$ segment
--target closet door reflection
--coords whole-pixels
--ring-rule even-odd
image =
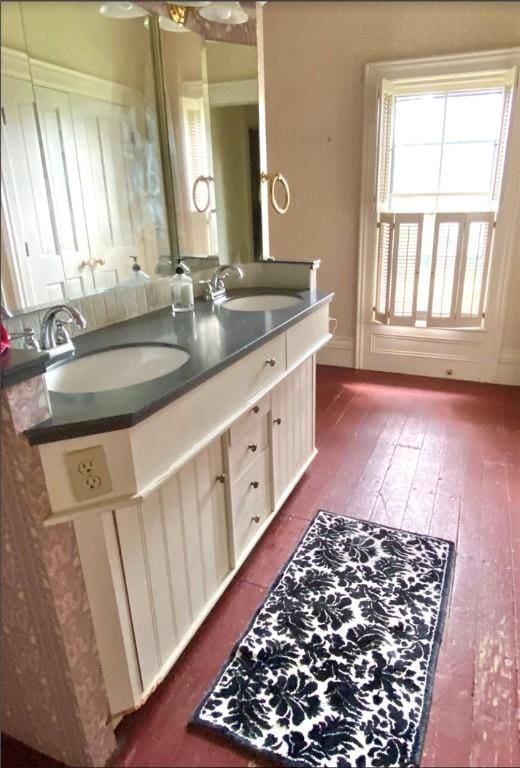
[[[69,95],[65,92],[34,86],[44,165],[48,181],[50,198],[65,281],[64,297],[80,296],[94,288],[94,283],[91,271],[86,267],[89,257],[89,248],[84,213],[82,192],[80,184],[73,122]]]
[[[5,117],[3,128],[3,180],[8,194],[17,202],[12,214],[19,216],[24,242],[19,244],[19,251],[26,256],[17,260],[17,283],[23,294],[18,301],[25,306],[62,300],[69,296],[81,295],[92,288],[91,276],[80,269],[81,261],[89,254],[78,174],[70,109],[67,94],[41,88],[36,88],[41,103],[37,106],[32,83],[17,78],[3,77],[2,82],[2,101]]]
[[[146,261],[142,219],[138,194],[137,176],[139,165],[137,156],[133,114],[130,107],[87,97],[73,95],[72,100],[80,171],[91,253],[92,269],[96,288],[110,288],[131,278],[133,259],[142,264]]]

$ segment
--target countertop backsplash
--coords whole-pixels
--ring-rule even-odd
[[[87,320],[87,327],[81,330],[73,324],[69,325],[70,334],[74,336],[142,315],[162,308],[171,303],[169,282],[172,277],[168,276],[125,285],[98,293],[64,301],[80,310]],[[259,262],[240,265],[244,272],[244,280],[240,281],[231,276],[225,281],[228,289],[269,287],[302,290],[316,287],[316,272],[319,262],[307,262]],[[23,312],[19,312],[11,319],[7,320],[6,324],[10,333],[21,332],[24,327],[32,327],[38,339],[45,308]],[[194,289],[195,297],[202,296],[203,289],[197,281],[211,278],[214,271],[214,267],[209,269],[197,271],[194,276]],[[23,340],[19,339],[12,342],[14,348],[23,348]]]

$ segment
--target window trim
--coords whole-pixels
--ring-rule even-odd
[[[508,145],[508,162],[505,169],[499,209],[494,236],[496,252],[500,254],[488,284],[488,306],[485,331],[477,328],[448,329],[436,328],[406,328],[408,337],[430,337],[438,341],[440,349],[443,340],[468,338],[468,334],[481,339],[482,350],[479,354],[480,375],[484,380],[493,381],[496,376],[504,319],[506,279],[513,257],[515,245],[515,216],[520,204],[520,189],[514,178],[520,167],[520,116],[518,86],[518,71],[520,67],[520,47],[482,52],[367,64],[365,70],[364,119],[361,192],[355,366],[363,369],[366,359],[372,354],[369,326],[373,324],[373,301],[376,270],[374,255],[376,246],[377,166],[377,140],[380,129],[378,103],[382,80],[396,80],[425,77],[437,78],[455,76],[459,73],[486,73],[515,68],[515,79]]]

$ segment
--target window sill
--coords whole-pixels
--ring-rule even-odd
[[[416,332],[421,335],[439,334],[443,335],[459,333],[484,334],[488,332],[486,328],[468,327],[449,327],[411,326],[386,324],[373,319],[369,321],[370,326],[375,326],[382,329],[389,329],[393,333],[400,332],[405,335]]]

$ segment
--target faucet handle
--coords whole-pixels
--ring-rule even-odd
[[[35,330],[31,327],[23,327],[23,329],[21,332],[17,332],[9,333],[9,338],[13,341],[20,339],[23,339],[23,345],[24,349],[36,351],[40,351],[40,346],[38,342],[35,337]]]
[[[55,322],[56,331],[55,333],[56,345],[68,344],[71,340],[70,331],[65,327],[73,322],[72,318],[56,319]]]

